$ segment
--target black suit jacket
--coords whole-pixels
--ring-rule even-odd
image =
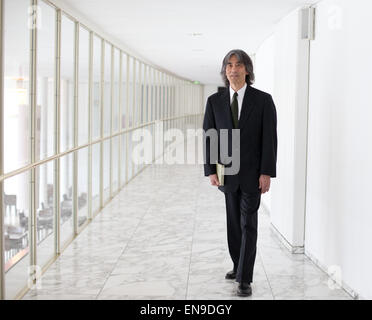
[[[259,191],[259,176],[262,174],[276,177],[277,143],[277,122],[276,109],[271,95],[247,85],[244,97],[238,125],[238,129],[240,129],[240,169],[237,174],[225,176],[225,181],[224,186],[217,187],[224,192],[232,192],[236,191],[239,185],[244,192],[255,192]],[[216,129],[218,133],[218,149],[219,151],[220,141],[221,129],[227,129],[228,135],[228,153],[231,157],[232,143],[232,135],[233,123],[230,104],[230,96],[229,87],[224,90],[216,93],[210,96],[207,101],[203,124],[204,132],[212,128]],[[204,172],[206,177],[216,173],[216,166],[210,155],[210,144],[214,141],[205,136],[203,140],[204,142]],[[224,163],[227,167],[232,165],[224,162],[219,153],[218,157],[219,163]]]

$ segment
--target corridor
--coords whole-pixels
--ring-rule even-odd
[[[0,300],[133,300],[242,300],[372,300],[371,210],[372,150],[369,146],[372,139],[372,76],[372,42],[368,41],[372,23],[372,2],[365,0],[257,0],[205,1],[47,0],[0,0]],[[258,218],[259,231],[252,289],[250,285],[256,241],[257,190],[262,192]],[[241,284],[224,278],[233,267],[228,248],[228,238]],[[229,199],[213,185],[221,184]],[[240,237],[242,227],[249,231]],[[156,161],[170,155],[164,163]],[[227,233],[226,208],[229,220]]]
[[[250,298],[241,298],[236,295],[237,282],[224,279],[225,274],[232,266],[227,247],[224,197],[222,193],[210,185],[208,179],[204,178],[201,165],[151,165],[129,183],[82,232],[42,277],[39,289],[32,289],[25,295],[24,299],[170,299],[335,299],[353,299],[329,279],[327,275],[316,266],[304,254],[291,254],[279,241],[270,229],[269,216],[262,205],[259,212],[259,231],[258,250],[254,273],[253,292]]]

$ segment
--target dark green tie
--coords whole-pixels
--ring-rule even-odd
[[[232,116],[233,118],[234,128],[238,128],[238,104],[237,97],[238,95],[236,91],[233,96],[233,101],[231,105]]]

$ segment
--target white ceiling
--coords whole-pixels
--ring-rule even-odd
[[[251,54],[255,52],[264,39],[272,33],[276,24],[286,15],[297,7],[317,2],[313,0],[191,0],[184,1],[170,0],[70,0],[63,0],[66,4],[80,15],[96,25],[105,32],[145,58],[153,64],[185,78],[192,80],[197,80],[204,84],[222,84],[219,73],[224,55],[231,49],[240,48]]]

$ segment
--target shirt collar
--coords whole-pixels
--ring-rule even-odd
[[[245,91],[247,87],[247,83],[245,83],[243,87],[237,91],[238,95],[238,97],[243,98],[245,93]],[[229,86],[230,94],[230,99],[233,99],[233,96],[235,92],[232,88],[233,87]]]

